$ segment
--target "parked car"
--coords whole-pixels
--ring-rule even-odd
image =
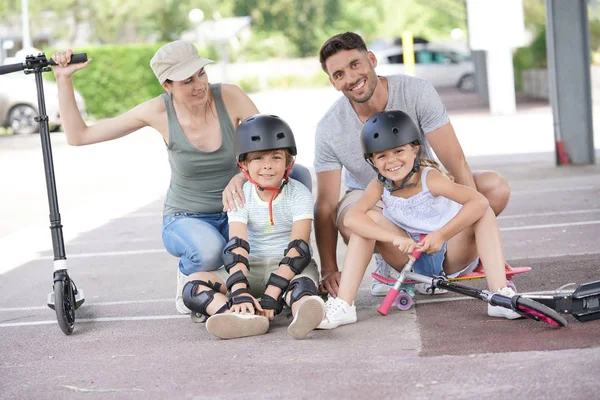
[[[37,91],[34,76],[21,73],[14,73],[9,75],[0,75],[0,125],[6,127],[11,127],[14,134],[31,134],[39,131],[39,124],[34,120],[38,113],[38,108]],[[44,80],[44,92],[46,112],[49,118],[49,126],[51,131],[56,131],[60,129],[61,123],[58,108],[58,90],[55,82]],[[79,92],[75,91],[75,96],[76,102],[84,118],[86,116],[84,99]]]
[[[447,49],[429,44],[414,44],[415,62],[415,76],[425,79],[431,82],[434,87],[456,87],[463,91],[475,91],[474,65],[469,54],[463,54],[451,49]],[[374,51],[378,61],[378,65],[376,69],[378,74],[383,76],[401,74],[405,73],[403,50],[401,46],[393,46],[387,48]]]

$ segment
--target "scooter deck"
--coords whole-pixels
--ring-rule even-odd
[[[452,278],[447,278],[448,282],[449,281],[476,280],[485,278],[486,274],[482,271],[474,271],[472,272],[458,277]],[[513,276],[518,274],[525,273],[531,271],[532,267],[514,267],[511,269],[506,271],[506,275],[507,279],[511,280]],[[396,282],[396,279],[385,277],[375,273],[371,273],[372,277],[378,281],[393,287]],[[407,280],[402,283],[405,284],[414,284],[418,282],[411,280]]]

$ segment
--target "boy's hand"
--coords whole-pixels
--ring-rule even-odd
[[[259,311],[258,314],[266,317],[269,321],[273,321],[274,319],[275,314],[275,310],[269,309],[263,309],[263,311]]]
[[[246,314],[246,312],[253,314],[264,311],[259,303],[253,296],[248,293],[245,293],[239,296],[249,297],[252,301],[236,304],[232,305],[230,309],[231,312]]]
[[[444,244],[445,240],[439,231],[435,231],[426,236],[425,239],[420,242],[416,245],[417,250],[423,253],[433,254],[439,252]]]

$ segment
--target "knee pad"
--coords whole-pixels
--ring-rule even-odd
[[[193,280],[195,281],[190,281],[185,284],[182,292],[184,305],[194,312],[202,314],[206,316],[210,316],[206,311],[208,306],[213,300],[216,293],[214,289],[205,290],[199,293],[196,293],[197,287],[201,285],[213,288],[214,286],[211,281],[209,283],[199,280]],[[215,313],[217,314],[225,311],[226,305],[220,309]]]
[[[290,285],[288,290],[291,294],[290,303],[290,307],[297,301],[301,299],[302,297],[307,296],[317,295],[317,287],[314,282],[310,278],[306,277],[301,277],[294,280]]]
[[[285,250],[284,257],[279,264],[280,265],[284,264],[289,266],[296,275],[301,273],[311,261],[310,247],[308,243],[301,239],[296,239],[289,243],[287,249]],[[288,257],[286,254],[294,247],[300,254],[300,256],[294,257]]]
[[[243,263],[249,269],[249,263],[246,257],[231,251],[241,247],[249,253],[250,251],[250,247],[249,243],[245,240],[238,237],[233,237],[226,245],[223,251],[223,261],[225,268],[228,273],[232,267],[239,263]]]

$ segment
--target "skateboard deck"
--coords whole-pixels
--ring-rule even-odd
[[[476,280],[485,278],[485,273],[482,271],[477,271],[477,270],[458,277],[452,278],[447,278],[448,282],[449,281]],[[511,269],[506,271],[506,276],[508,280],[511,280],[513,276],[519,274],[531,271],[532,267],[514,267]],[[396,279],[385,277],[375,273],[372,273],[372,277],[378,281],[385,284],[392,286],[396,283]],[[413,280],[405,280],[403,283],[404,285],[418,283]]]

